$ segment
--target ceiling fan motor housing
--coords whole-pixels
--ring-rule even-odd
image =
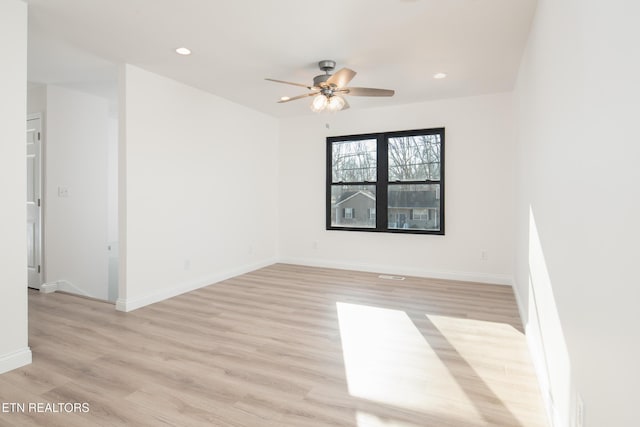
[[[327,86],[325,83],[331,76],[330,72],[334,70],[336,65],[336,62],[332,60],[323,60],[318,62],[318,68],[326,73],[314,77],[313,82],[315,87],[323,87]]]

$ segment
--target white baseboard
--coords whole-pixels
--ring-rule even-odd
[[[57,282],[52,282],[50,283],[45,283],[41,285],[40,290],[41,293],[52,293],[58,290],[58,286]]]
[[[83,290],[77,287],[70,282],[65,280],[59,280],[57,281],[43,284],[40,288],[40,292],[45,293],[52,293],[57,291],[61,291],[75,294],[80,295],[87,297],[95,298],[95,296],[89,294]]]
[[[116,310],[125,312],[129,312],[142,307],[171,298],[184,293],[188,292],[226,280],[242,274],[248,273],[255,270],[274,264],[277,260],[274,258],[248,265],[247,265],[196,280],[184,283],[174,287],[155,293],[138,298],[128,299],[118,298],[116,302]]]
[[[0,374],[7,372],[32,363],[32,353],[29,347],[27,347],[8,354],[0,355]]]
[[[508,275],[492,274],[468,272],[453,272],[439,271],[409,267],[402,267],[386,265],[377,265],[353,263],[341,263],[332,261],[300,258],[285,258],[278,259],[278,262],[316,267],[361,271],[385,274],[400,275],[449,280],[494,284],[512,286],[513,282],[512,276]]]
[[[394,266],[374,265],[350,263],[340,263],[298,258],[271,258],[261,262],[244,266],[189,282],[183,283],[177,286],[138,298],[118,298],[116,302],[116,310],[127,312],[206,286],[243,274],[277,263],[287,263],[307,266],[371,272],[387,274],[404,275],[450,280],[474,282],[512,286],[512,277],[507,275],[461,272],[446,272],[412,268],[399,268]]]

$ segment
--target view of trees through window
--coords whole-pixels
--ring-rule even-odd
[[[444,129],[421,130],[343,137],[327,137],[327,229],[364,230],[444,234],[443,218],[443,161]]]
[[[439,135],[419,135],[415,136],[390,138],[388,143],[389,173],[389,181],[399,180],[404,181],[408,180],[413,181],[436,180],[440,180],[440,153],[441,147]]]
[[[337,142],[332,147],[332,164],[333,182],[375,182],[377,171],[377,142],[374,138],[369,140]]]

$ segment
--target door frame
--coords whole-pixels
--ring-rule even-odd
[[[45,153],[44,146],[45,137],[44,114],[41,112],[27,114],[27,121],[39,119],[40,121],[40,129],[39,148],[38,146],[39,153],[36,166],[39,170],[38,178],[40,203],[38,209],[39,219],[37,229],[37,239],[36,244],[38,249],[37,250],[38,265],[40,266],[39,277],[40,275],[40,283],[36,286],[27,283],[28,287],[39,289],[45,282],[45,268],[44,245],[44,209],[45,191],[44,178],[45,174],[44,167],[44,157]]]

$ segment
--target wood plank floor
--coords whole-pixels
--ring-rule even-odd
[[[116,312],[112,305],[61,294],[29,293],[29,340],[33,355],[33,364],[0,376],[0,402],[89,403],[89,413],[0,413],[0,426],[159,426],[344,426],[348,427],[487,426],[532,427],[548,426],[510,287],[413,278],[402,281],[381,280],[376,274],[278,264],[128,313]]]

